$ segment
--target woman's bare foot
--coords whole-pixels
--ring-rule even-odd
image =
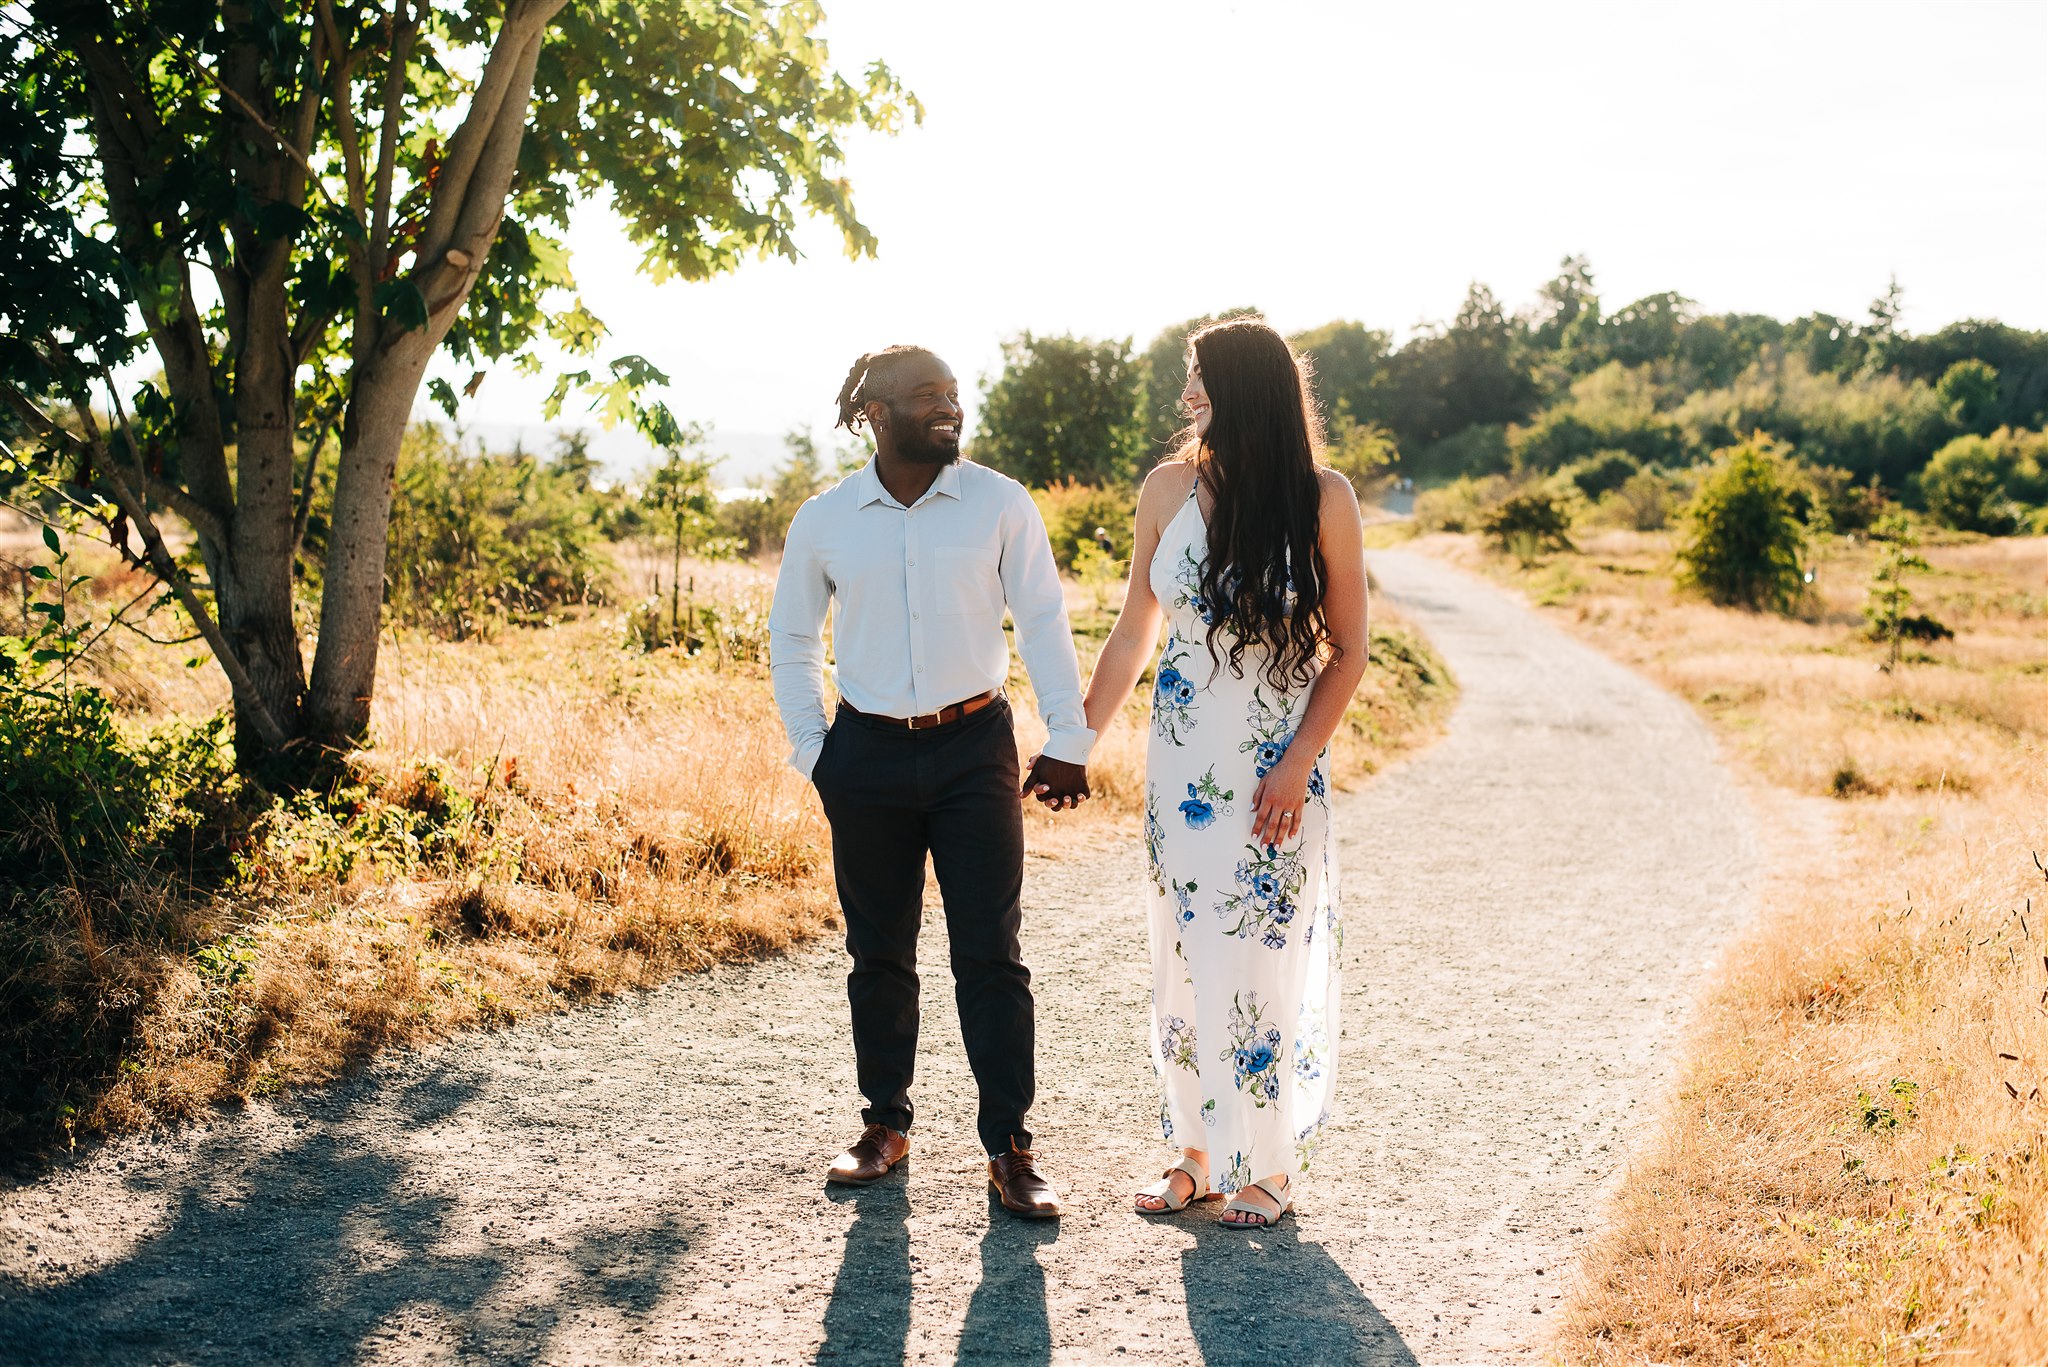
[[[1183,1171],[1176,1169],[1168,1171],[1167,1179],[1171,1200],[1142,1191],[1134,1197],[1134,1205],[1137,1210],[1148,1213],[1161,1213],[1186,1205],[1195,1193],[1195,1180]],[[1202,1167],[1206,1178],[1207,1167],[1206,1150],[1183,1150],[1183,1158]]]
[[[1284,1211],[1283,1203],[1274,1199],[1268,1191],[1256,1184],[1248,1184],[1232,1196],[1232,1200],[1239,1206],[1251,1209],[1226,1209],[1217,1222],[1233,1227],[1267,1227],[1273,1224]],[[1291,1202],[1291,1180],[1284,1174],[1277,1174],[1267,1180],[1287,1191],[1287,1199]]]

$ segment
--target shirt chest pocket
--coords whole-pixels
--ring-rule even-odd
[[[1000,616],[1003,606],[998,551],[988,547],[942,547],[935,548],[933,566],[935,577],[935,611],[943,617],[974,614]]]

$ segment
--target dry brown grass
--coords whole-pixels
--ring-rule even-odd
[[[179,892],[162,883],[79,884],[42,891],[36,915],[48,934],[37,971],[53,975],[59,1001],[79,1016],[83,1055],[38,1103],[71,1136],[109,1132],[194,1114],[218,1102],[324,1082],[383,1048],[422,1042],[658,982],[674,974],[782,948],[836,925],[824,823],[810,788],[782,761],[786,748],[763,665],[625,649],[623,613],[611,609],[453,645],[398,633],[384,644],[371,745],[351,760],[354,789],[266,816],[243,841],[244,876],[234,888]],[[1353,774],[1429,734],[1450,693],[1439,663],[1398,624],[1383,622],[1391,648],[1362,691],[1343,747]],[[164,650],[117,635],[98,645],[84,674],[119,698],[138,724],[209,714],[227,701],[216,670],[181,668],[192,647]],[[1057,818],[1032,809],[1031,842],[1051,847],[1089,827],[1132,823],[1142,804],[1146,706],[1142,688],[1090,763],[1098,801]],[[698,602],[758,608],[772,585],[772,566],[685,563]],[[1111,616],[1090,591],[1070,588],[1086,668]],[[1021,670],[1015,680],[1025,754],[1043,736]],[[632,553],[619,558],[637,593],[652,590],[654,563]],[[93,591],[115,602],[126,582],[112,573]]]
[[[1712,608],[1671,591],[1663,537],[1617,532],[1526,573],[1492,558],[1466,538],[1420,537],[1418,547],[1513,581],[1586,637],[1699,704],[1752,773],[1775,856],[1758,923],[1730,949],[1694,1020],[1679,1088],[1618,1187],[1609,1228],[1583,1261],[1556,1354],[1567,1362],[2048,1362],[2048,881],[2035,859],[2048,859],[2048,543],[2038,538],[1928,547],[1934,572],[1911,581],[1922,608],[1957,631],[1886,675],[1880,648],[1862,639],[1860,609],[1874,555],[1868,546],[1832,544],[1819,555],[1816,597],[1799,620]]]

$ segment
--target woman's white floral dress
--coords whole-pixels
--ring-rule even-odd
[[[1256,782],[1284,755],[1308,698],[1308,686],[1277,692],[1262,677],[1266,654],[1255,644],[1242,655],[1243,678],[1211,660],[1206,641],[1210,612],[1199,591],[1207,528],[1192,494],[1165,531],[1148,573],[1170,628],[1157,668],[1148,754],[1145,832],[1150,876],[1153,1061],[1163,1080],[1162,1132],[1171,1145],[1209,1151],[1212,1188],[1231,1194],[1256,1179],[1307,1169],[1332,1095],[1338,1030],[1336,969],[1341,942],[1324,751],[1312,772],[1300,835],[1279,846],[1255,845],[1250,831]]]

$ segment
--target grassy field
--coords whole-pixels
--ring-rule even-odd
[[[1618,1189],[1610,1229],[1585,1260],[1557,1352],[1564,1362],[2048,1362],[2048,868],[2048,539],[1962,540],[1923,548],[1932,570],[1908,580],[1922,610],[1954,630],[1954,639],[1910,646],[1898,669],[1881,672],[1885,649],[1864,639],[1861,612],[1876,552],[1838,537],[1819,549],[1808,605],[1793,619],[1716,608],[1673,592],[1665,534],[1601,533],[1526,568],[1464,536],[1422,536],[1413,546],[1513,584],[1563,624],[1697,704],[1751,778],[1773,865],[1758,924],[1729,951],[1693,1022],[1681,1082]]]
[[[789,768],[764,662],[772,565],[687,563],[689,601],[718,615],[694,653],[628,647],[625,611],[598,607],[457,644],[392,633],[383,646],[371,744],[352,758],[346,784],[269,808],[244,800],[241,816],[196,834],[188,857],[16,889],[8,906],[0,1031],[27,1068],[0,1121],[0,1148],[23,1152],[196,1114],[218,1103],[326,1082],[377,1051],[559,1009],[727,960],[772,952],[836,927],[825,828],[811,789]],[[1431,732],[1452,692],[1440,661],[1390,613],[1376,621],[1375,663],[1339,737],[1339,785],[1353,781]],[[227,699],[216,669],[184,665],[196,647],[159,647],[118,631],[94,647],[78,679],[107,690],[134,732],[213,714]],[[1137,829],[1148,694],[1142,687],[1090,765],[1098,800],[1058,819],[1032,808],[1028,839],[1046,849],[1089,829]],[[1084,671],[1113,619],[1114,591],[1069,585]],[[614,549],[628,603],[649,591],[657,559],[626,546]],[[126,602],[143,583],[105,566],[89,590],[98,604]],[[1021,671],[1013,680],[1026,753],[1042,737]],[[232,844],[232,873],[192,880],[192,870],[224,863],[209,841]],[[23,599],[0,608],[0,631],[20,630]]]

